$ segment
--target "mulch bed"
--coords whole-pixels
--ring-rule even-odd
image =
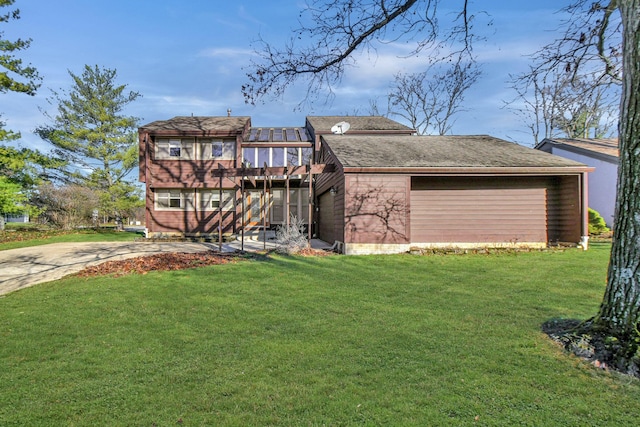
[[[179,270],[231,263],[257,257],[254,255],[221,254],[213,251],[196,253],[164,253],[115,261],[108,261],[94,266],[88,267],[75,274],[78,277],[91,277],[103,275],[111,275],[118,277],[130,274],[145,274],[151,271],[164,271]],[[324,256],[333,255],[334,253],[320,250],[310,249],[304,249],[297,255],[308,256]]]
[[[90,277],[102,275],[113,275],[117,277],[133,273],[140,274],[145,274],[151,271],[164,271],[179,270],[231,263],[243,259],[236,255],[222,254],[211,251],[206,252],[194,253],[164,253],[115,261],[109,261],[93,266],[84,269],[75,275],[79,277]]]

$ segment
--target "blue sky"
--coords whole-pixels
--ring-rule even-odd
[[[370,99],[384,99],[395,73],[421,71],[425,58],[399,59],[406,46],[395,44],[380,46],[376,53],[358,55],[356,67],[348,69],[330,104],[317,103],[301,111],[294,111],[300,100],[301,88],[293,88],[282,99],[255,106],[245,104],[240,90],[252,52],[251,42],[260,37],[277,44],[287,39],[291,29],[296,27],[299,12],[304,2],[293,0],[241,0],[231,1],[209,0],[16,0],[15,6],[21,10],[21,19],[2,26],[5,39],[33,38],[31,47],[18,55],[23,61],[36,67],[45,80],[35,97],[12,93],[0,95],[0,112],[8,128],[22,133],[21,145],[44,150],[48,148],[33,132],[36,126],[48,123],[41,110],[55,113],[55,108],[46,102],[51,90],[70,89],[71,81],[68,70],[80,75],[85,64],[117,69],[118,82],[143,95],[128,107],[125,113],[142,118],[140,124],[181,115],[225,115],[228,107],[234,115],[251,115],[253,126],[302,126],[306,115],[368,114]],[[507,76],[526,70],[527,56],[556,37],[559,1],[492,0],[471,2],[473,8],[489,12],[494,24],[487,29],[487,42],[476,47],[478,58],[483,67],[483,77],[466,96],[466,111],[459,114],[452,130],[453,134],[488,134],[524,144],[531,144],[532,138],[514,114],[502,106],[515,95],[508,89]]]

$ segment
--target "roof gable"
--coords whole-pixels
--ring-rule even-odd
[[[250,117],[204,116],[177,116],[168,120],[156,121],[142,126],[139,130],[162,135],[191,135],[195,136],[204,135],[224,134],[231,135],[242,134],[250,125]]]
[[[345,168],[542,168],[569,167],[587,167],[583,164],[486,135],[470,136],[408,136],[350,135],[346,134],[322,136],[330,149]]]

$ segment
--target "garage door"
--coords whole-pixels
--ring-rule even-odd
[[[438,178],[416,177],[412,179],[411,202],[411,243],[506,243],[547,242],[547,224],[546,189],[542,180],[517,177],[505,178]]]

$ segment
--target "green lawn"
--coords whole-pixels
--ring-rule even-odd
[[[18,229],[10,226],[4,231],[0,231],[0,250],[5,250],[26,247],[43,245],[52,243],[75,242],[95,242],[132,241],[137,237],[141,237],[141,235],[131,232],[115,232],[112,228],[96,229],[90,229],[67,231],[35,227],[21,227]]]
[[[231,425],[235,426],[300,425],[541,426],[637,426],[640,409],[640,381],[601,371],[564,353],[539,330],[543,322],[555,317],[584,318],[595,313],[604,289],[609,244],[596,244],[588,251],[505,253],[495,255],[276,257],[198,269],[113,278],[70,279],[39,285],[0,298],[0,426],[104,425],[169,426]]]

